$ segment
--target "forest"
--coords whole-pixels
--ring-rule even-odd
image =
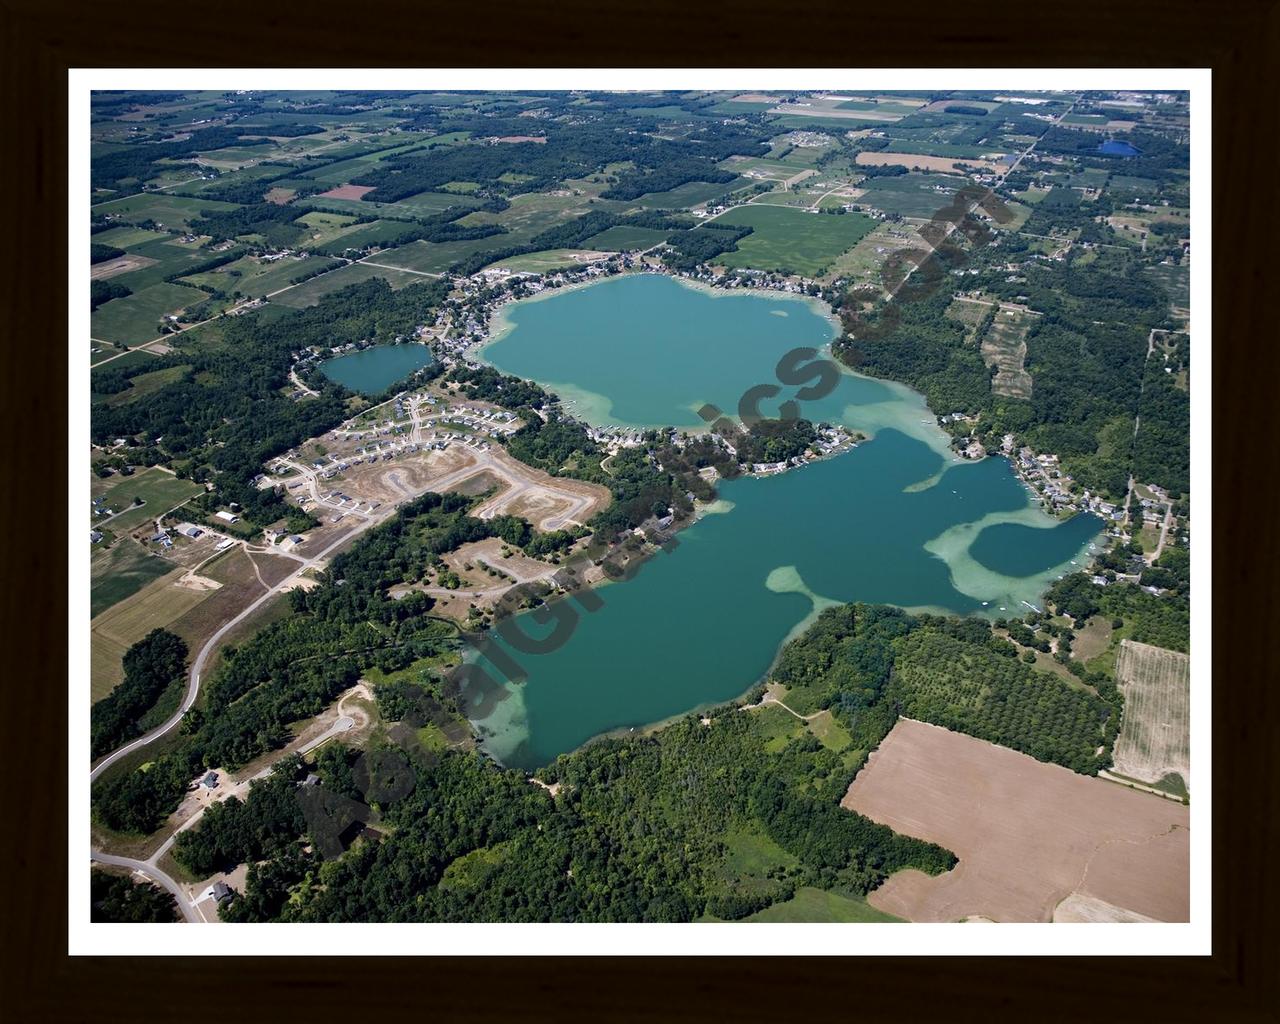
[[[909,615],[897,608],[851,605],[829,609],[783,652],[772,676],[789,687],[785,700],[806,709],[828,708],[849,739],[829,749],[781,709],[742,712],[730,705],[686,717],[650,735],[600,739],[547,765],[538,776],[561,787],[557,797],[473,753],[424,753],[418,746],[381,748],[371,755],[340,747],[329,749],[314,764],[324,798],[296,784],[307,769],[292,762],[253,790],[245,804],[205,821],[180,843],[195,872],[252,859],[246,890],[222,911],[224,919],[239,921],[692,921],[709,913],[722,919],[742,918],[811,885],[856,897],[872,890],[891,872],[910,866],[933,874],[955,865],[953,855],[838,807],[852,779],[901,714],[921,715],[987,738],[1013,740],[1032,755],[1092,773],[1108,761],[1119,707],[1019,664],[984,621]],[[743,869],[732,855],[742,841],[770,851],[771,868]],[[377,697],[387,720],[412,712],[399,687]],[[325,855],[317,835],[339,827],[348,838]],[[398,778],[370,796],[373,775]],[[285,797],[292,788],[299,796],[304,823]],[[947,670],[957,662],[967,670],[953,685]],[[375,831],[351,838],[367,822]],[[774,742],[779,726],[789,738]]]
[[[90,897],[90,921],[97,923],[173,923],[179,919],[176,902],[170,893],[149,882],[136,882],[129,878],[94,868],[91,872]]]
[[[140,733],[139,723],[145,713],[155,704],[167,687],[183,677],[188,650],[185,641],[164,629],[155,629],[129,648],[123,658],[124,678],[107,696],[92,705],[90,722],[91,756],[95,758],[105,755]]]

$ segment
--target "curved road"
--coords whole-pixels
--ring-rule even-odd
[[[125,868],[142,875],[166,889],[173,897],[186,923],[203,923],[205,919],[196,911],[196,902],[189,899],[179,883],[158,867],[158,862],[174,844],[178,835],[196,824],[211,804],[203,808],[186,821],[145,861],[108,854],[91,848],[91,862]],[[351,729],[356,723],[350,716],[342,713],[330,728],[299,748],[297,753],[304,754],[317,747],[333,736]],[[273,763],[227,791],[222,798],[246,793],[251,783],[269,775],[274,769]],[[341,711],[342,700],[338,704]]]
[[[163,724],[109,754],[91,769],[90,780],[91,784],[104,771],[122,757],[157,740],[177,726],[185,714],[193,705],[198,694],[202,670],[206,662],[224,636],[303,572],[366,529],[395,512],[392,507],[381,518],[364,520],[351,532],[337,539],[319,553],[303,561],[296,570],[246,607],[241,612],[221,626],[201,648],[192,664],[187,689],[182,702],[174,714]]]

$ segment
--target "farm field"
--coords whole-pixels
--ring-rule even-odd
[[[110,201],[95,205],[92,212],[96,216],[116,217],[127,224],[150,220],[169,228],[177,227],[186,228],[192,220],[200,218],[203,210],[222,212],[237,209],[237,204],[212,200],[191,198],[150,193]]]
[[[1025,339],[1028,331],[1037,318],[1033,314],[1017,310],[1001,308],[982,340],[981,353],[988,366],[996,365],[997,371],[992,381],[991,389],[993,394],[1027,400],[1031,397],[1033,384],[1031,375],[1024,367],[1027,348]]]
[[[1168,800],[1083,775],[971,737],[905,718],[900,719],[850,787],[841,805],[909,835],[935,842],[955,852],[960,861],[953,870],[934,878],[912,870],[897,872],[867,898],[872,907],[915,921],[949,922],[977,918],[999,921],[1050,921],[1058,904],[1075,892],[1164,922],[1189,920],[1189,809]]]
[[[1188,655],[1125,639],[1121,641],[1116,662],[1116,681],[1126,700],[1121,730],[1115,749],[1115,772],[1126,777],[1153,784],[1172,774],[1178,775],[1186,787],[1190,789],[1190,660]]]
[[[907,224],[883,222],[879,224],[850,250],[835,259],[828,270],[828,277],[847,276],[853,279],[866,279],[880,287],[880,268],[891,254],[899,249],[925,250],[927,245],[914,228]]]
[[[869,179],[861,184],[866,193],[858,200],[861,204],[906,217],[917,217],[928,218],[948,206],[954,193],[964,183],[953,175],[919,174],[913,173],[898,177]]]
[[[573,220],[588,210],[588,200],[592,197],[573,195],[567,188],[552,192],[526,193],[515,196],[511,199],[509,208],[499,213],[476,211],[468,214],[458,220],[458,224],[465,227],[497,225],[507,229],[508,234],[474,241],[495,249],[526,243],[539,233]],[[597,200],[590,208],[609,209],[622,208],[623,204],[607,203]],[[436,243],[447,245],[454,245],[462,243]]]
[[[462,206],[477,206],[480,201],[465,195],[454,193],[432,192],[424,192],[416,195],[407,197],[385,207],[389,211],[393,211],[416,216],[429,216]]]
[[[381,246],[403,237],[407,231],[412,230],[412,225],[397,221],[379,220],[374,222],[354,225],[343,229],[324,243],[310,244],[310,248],[327,255],[340,255],[349,250],[361,250],[373,246]]]
[[[160,334],[159,321],[161,317],[174,313],[205,300],[206,295],[197,289],[175,284],[159,283],[125,297],[114,299],[91,313],[92,337],[111,342],[123,342],[127,344],[140,344],[154,339]]]
[[[94,617],[135,593],[153,580],[168,573],[173,564],[147,552],[138,544],[122,536],[106,550],[96,546],[91,558],[90,614]]]
[[[416,241],[401,247],[379,253],[377,259],[378,263],[403,269],[432,274],[441,274],[455,263],[469,256],[515,243],[508,242],[509,236],[503,235],[490,238],[434,243]]]
[[[690,182],[664,192],[649,193],[641,196],[629,205],[639,206],[645,209],[669,209],[678,210],[713,202],[752,183],[750,179],[738,178],[733,181],[721,184],[702,182]]]
[[[126,249],[149,242],[158,241],[164,241],[171,237],[167,233],[129,226],[120,226],[96,233],[91,236],[91,242],[109,245],[117,248]]]
[[[122,368],[126,366],[155,358],[155,354],[147,350],[139,349],[123,352],[111,345],[91,342],[90,351],[90,366],[94,367],[109,360],[112,368]]]
[[[650,248],[666,240],[670,232],[647,228],[628,226],[617,226],[608,229],[586,240],[583,245],[589,249],[612,251],[623,251]]]
[[[226,264],[210,271],[182,278],[181,282],[197,286],[208,286],[229,294],[239,293],[250,298],[258,298],[287,287],[299,276],[341,265],[338,261],[322,257],[288,257],[271,262],[262,261],[255,257],[247,256],[232,263]]]
[[[142,258],[137,269],[122,273],[116,280],[136,293],[154,285],[166,283],[166,279],[181,274],[206,262],[216,255],[193,244],[181,243],[174,236],[162,240],[145,242],[128,249],[128,256]]]
[[[159,468],[153,467],[136,472],[130,477],[113,477],[102,494],[104,505],[123,513],[109,522],[108,527],[118,534],[128,531],[168,511],[191,497],[204,491],[203,485],[179,478]],[[144,504],[137,508],[129,508],[135,497],[143,500]]]
[[[324,295],[375,277],[386,280],[395,290],[431,279],[420,274],[362,263],[353,263],[311,279],[291,288],[272,298],[271,303],[296,309],[316,305]]]
[[[210,591],[175,585],[183,575],[183,570],[175,568],[93,619],[91,623],[91,665],[90,698],[95,702],[106,696],[123,678],[122,658],[130,646],[142,639],[153,629],[164,628],[207,597]]]
[[[514,273],[544,273],[571,266],[600,261],[609,258],[610,252],[587,249],[558,249],[524,254],[508,258],[489,265],[486,269],[504,269]]]
[[[857,153],[856,164],[863,166],[902,166],[912,170],[929,171],[947,174],[967,174],[969,169],[974,167],[995,171],[1000,170],[1000,165],[992,161],[928,155],[911,153],[877,152],[864,152]]]
[[[735,208],[717,219],[716,223],[753,227],[753,233],[738,241],[738,251],[724,254],[722,260],[729,267],[787,271],[812,277],[820,275],[834,259],[854,246],[876,227],[874,220],[857,214],[817,214],[782,208],[749,205]]]
[[[323,245],[342,234],[356,222],[356,217],[316,210],[309,212],[298,218],[293,222],[311,230],[310,237],[299,243],[302,247]]]
[[[1185,310],[1189,308],[1190,267],[1187,265],[1171,266],[1164,263],[1147,268],[1147,274],[1158,282],[1169,293],[1172,309]]]

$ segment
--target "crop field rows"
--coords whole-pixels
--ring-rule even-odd
[[[992,381],[992,394],[1026,400],[1031,397],[1033,384],[1031,375],[1024,367],[1027,349],[1026,334],[1035,320],[1034,315],[1017,310],[1001,309],[982,340],[981,351],[985,363],[996,366],[997,372]]]
[[[1190,757],[1189,742],[1190,720],[1190,660],[1188,655],[1125,639],[1121,643],[1116,665],[1117,682],[1125,698],[1125,710],[1114,758],[1116,771],[1127,777],[1150,783],[1158,782],[1171,773],[1179,775],[1186,787],[1190,788]]]

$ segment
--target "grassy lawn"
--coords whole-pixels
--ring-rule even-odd
[[[155,339],[159,334],[159,318],[205,301],[206,295],[197,289],[175,284],[162,283],[153,285],[131,295],[112,300],[91,313],[91,332],[93,337],[113,342],[119,341],[128,344],[139,344]]]
[[[203,485],[179,478],[155,466],[126,477],[114,476],[107,481],[109,485],[102,495],[103,505],[123,514],[113,519],[106,525],[117,534],[122,534],[165,512],[204,490]],[[141,507],[130,509],[134,498],[141,498],[144,503]]]
[[[850,249],[877,226],[870,218],[857,214],[828,214],[810,213],[787,208],[749,205],[735,208],[717,219],[714,223],[752,227],[754,232],[738,242],[738,250],[720,257],[728,267],[786,271],[811,277],[818,276],[840,254]]]

